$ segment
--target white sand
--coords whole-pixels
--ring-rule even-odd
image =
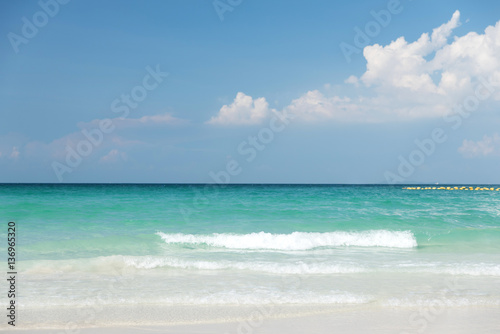
[[[264,334],[333,333],[396,333],[400,334],[421,333],[465,333],[500,333],[500,308],[488,307],[469,307],[434,309],[426,307],[418,308],[345,307],[305,306],[296,307],[290,306],[267,306],[168,307],[163,306],[137,307],[120,307],[113,310],[102,308],[93,314],[85,313],[86,309],[72,310],[62,309],[55,315],[53,310],[21,311],[15,332],[26,333],[102,333],[106,334],[117,333],[226,333],[245,334],[260,333]],[[122,325],[110,325],[107,319],[111,318]],[[32,329],[22,329],[25,321]],[[2,324],[1,330],[11,329]]]

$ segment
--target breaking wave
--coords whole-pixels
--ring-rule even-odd
[[[370,230],[372,231],[354,232],[326,232],[322,233],[304,232],[294,232],[290,234],[275,234],[263,232],[246,234],[236,234],[216,233],[208,235],[180,234],[168,234],[161,232],[156,233],[166,244],[205,245],[233,249],[240,249],[257,250],[261,249],[278,250],[307,250],[322,247],[339,247],[346,246],[369,247],[412,248],[417,247],[417,242],[415,236],[409,231],[402,231]]]

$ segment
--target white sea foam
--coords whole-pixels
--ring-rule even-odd
[[[217,260],[211,261],[182,259],[171,257],[149,256],[131,256],[113,255],[115,256],[100,257],[91,259],[53,260],[38,261],[35,263],[27,263],[26,268],[22,274],[33,276],[67,273],[104,274],[114,275],[128,272],[131,270],[146,270],[160,268],[170,269],[203,270],[211,271],[222,270],[243,270],[275,274],[344,274],[365,272],[367,268],[353,264],[329,263],[305,263],[301,261],[293,263],[281,263],[266,261],[241,261]]]
[[[241,270],[281,275],[282,274],[344,274],[378,272],[410,273],[415,274],[423,273],[473,276],[500,277],[500,265],[493,263],[449,263],[445,264],[440,262],[416,263],[409,265],[395,264],[391,265],[387,264],[382,267],[369,266],[365,263],[347,262],[331,260],[327,262],[323,261],[305,261],[299,260],[295,261],[279,262],[268,260],[247,259],[238,261],[225,259],[211,260],[182,258],[170,256],[132,256],[115,255],[111,256],[83,259],[23,261],[23,275],[36,276],[54,275],[74,273],[115,275],[119,273],[140,270],[164,269],[197,270],[215,271],[222,270]]]
[[[178,294],[172,295],[162,292],[158,292],[155,296],[148,296],[147,301],[140,294],[114,295],[109,295],[105,300],[101,300],[102,305],[137,305],[145,302],[148,304],[171,305],[253,305],[274,304],[278,305],[295,304],[362,304],[371,302],[374,296],[356,294],[343,291],[337,291],[333,290],[323,293],[319,293],[311,291],[290,291],[285,294],[279,291],[268,288],[259,288],[255,287],[251,292],[235,291],[236,290],[214,292],[200,291],[196,293],[186,292],[181,295]],[[41,299],[31,299],[25,302],[25,306],[34,307],[43,307],[56,305],[65,306],[90,306],[95,305],[97,299],[82,295],[69,298],[58,297]]]
[[[203,304],[207,305],[222,304],[259,305],[257,304],[361,304],[370,302],[373,297],[365,295],[361,295],[340,291],[332,291],[325,293],[318,293],[309,291],[303,292],[299,291],[295,291],[284,294],[281,292],[270,289],[257,289],[253,291],[245,293],[230,291],[232,292],[223,292],[211,294],[206,294],[202,296],[187,295],[180,297],[171,297],[163,299],[163,303],[182,304],[193,304],[198,305]]]
[[[443,296],[440,298],[433,297],[425,298],[391,298],[381,303],[382,306],[399,307],[421,307],[419,308],[429,307],[438,308],[447,307],[480,306],[496,306],[500,305],[500,301],[495,298],[489,298],[473,296],[466,297],[452,296]]]
[[[222,260],[220,261],[208,261],[184,260],[172,258],[152,257],[123,257],[123,260],[126,265],[139,269],[151,269],[164,267],[184,269],[213,270],[228,270],[232,269],[241,270],[246,270],[278,274],[332,274],[355,273],[365,272],[367,269],[359,266],[333,263],[306,263],[302,262],[292,263],[256,262],[252,261],[248,262],[239,262]]]
[[[422,271],[428,271],[432,273],[443,273],[453,275],[458,275],[481,276],[500,276],[500,265],[490,264],[459,264],[437,268],[419,270]]]
[[[178,234],[168,234],[161,232],[156,233],[166,244],[208,245],[214,247],[220,247],[232,249],[238,249],[257,250],[261,249],[280,250],[307,250],[322,247],[338,247],[347,246],[372,247],[412,248],[417,246],[416,237],[409,231],[402,231],[372,230],[371,231],[355,232],[328,232],[322,233],[300,232],[294,232],[290,234],[273,234],[264,232],[245,234],[234,234],[216,233],[208,235]]]

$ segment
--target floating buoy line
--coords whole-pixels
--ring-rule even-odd
[[[476,191],[500,191],[500,187],[497,188],[493,187],[483,187],[475,186],[477,187],[467,186],[452,186],[454,187],[448,186],[438,186],[440,187],[434,186],[418,186],[414,187],[404,187],[401,189],[410,190],[446,190],[451,191],[455,190]]]

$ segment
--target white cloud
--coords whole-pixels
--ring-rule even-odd
[[[102,163],[114,163],[120,161],[126,161],[128,158],[127,154],[116,149],[112,149],[112,150],[98,160]]]
[[[403,112],[412,118],[417,117],[438,117],[451,113],[453,106],[458,103],[462,102],[465,97],[472,94],[479,81],[483,79],[496,83],[500,83],[500,60],[498,56],[500,52],[500,21],[494,26],[488,26],[482,34],[471,32],[461,37],[456,37],[449,43],[447,42],[453,30],[460,25],[460,14],[457,10],[448,22],[433,30],[431,36],[424,32],[416,42],[408,43],[403,36],[385,46],[381,46],[377,44],[365,47],[364,53],[367,63],[367,69],[360,79],[366,86],[372,88],[380,95],[390,97],[393,105],[401,107]],[[500,98],[500,93],[496,92],[494,98]]]
[[[345,83],[352,84],[357,87],[359,86],[359,80],[356,76],[352,75],[348,77],[345,81]]]
[[[313,90],[308,92],[299,98],[292,101],[290,105],[286,107],[287,112],[294,115],[300,120],[309,121],[324,120],[353,121],[365,116],[357,105],[352,103],[350,99],[345,97],[341,98],[337,96],[327,97],[317,90]]]
[[[138,119],[138,121],[145,124],[149,123],[162,124],[171,124],[176,123],[180,121],[180,119],[174,117],[170,114],[169,113],[165,113],[165,114],[154,115],[150,116],[144,116]]]
[[[12,151],[10,155],[10,158],[15,160],[19,158],[20,153],[18,147],[14,146],[12,149]]]
[[[482,140],[476,141],[468,140],[464,140],[462,146],[458,150],[464,157],[468,158],[481,157],[495,155],[500,155],[500,136],[496,133],[491,136],[485,135]]]
[[[21,134],[12,132],[0,136],[0,157],[14,159],[20,158],[21,152],[25,153],[24,149],[24,145],[29,142],[29,138]]]
[[[367,62],[367,71],[360,77],[365,85],[370,86],[374,85],[385,86],[392,88],[405,88],[412,91],[437,92],[438,90],[430,75],[436,68],[424,58],[433,52],[438,50],[444,46],[453,29],[459,25],[459,20],[460,14],[457,10],[453,15],[450,21],[434,29],[431,36],[427,33],[423,33],[418,40],[412,43],[408,43],[403,36],[385,46],[377,44],[365,47],[363,53]]]
[[[309,91],[286,107],[308,121],[320,121],[326,119],[359,122],[407,121],[422,118],[436,118],[452,113],[455,105],[462,103],[466,97],[474,94],[478,83],[486,80],[498,86],[500,79],[500,21],[494,26],[488,26],[482,34],[471,32],[461,37],[456,37],[450,41],[453,30],[460,25],[460,12],[456,11],[448,22],[434,29],[431,34],[425,32],[414,42],[407,42],[403,36],[384,46],[376,44],[365,47],[363,52],[367,62],[366,70],[359,78],[353,75],[349,76],[344,82],[355,92],[350,94],[350,99],[323,95],[318,91]],[[500,89],[496,88],[491,100],[500,99]]]
[[[457,9],[448,21],[436,28],[430,33],[423,33],[416,41],[408,42],[403,35],[385,46],[377,44],[366,46],[363,51],[367,63],[366,70],[359,78],[351,74],[344,82],[345,86],[334,89],[328,84],[323,85],[324,91],[311,90],[294,100],[284,109],[296,115],[298,120],[313,122],[327,120],[349,122],[377,122],[408,121],[424,118],[438,118],[453,113],[455,105],[462,104],[469,97],[474,95],[478,86],[484,87],[484,82],[489,82],[494,88],[488,87],[488,102],[480,102],[484,104],[500,100],[500,37],[500,20],[493,26],[488,26],[482,34],[472,32],[460,37],[452,37],[453,30],[460,25],[460,13]],[[246,125],[259,124],[273,112],[264,98],[255,99],[240,92],[231,105],[223,105],[217,116],[211,118],[207,123],[227,125]],[[343,90],[351,91],[347,96],[330,95]],[[482,96],[486,96],[486,87],[480,90]]]
[[[218,114],[210,119],[207,123],[215,125],[254,125],[259,124],[270,115],[270,110],[266,99],[261,97],[254,100],[252,97],[240,92],[238,92],[233,102],[229,105],[225,105],[220,109]]]
[[[93,144],[93,150],[104,150],[110,147],[115,147],[128,148],[136,146],[146,145],[145,142],[122,137],[117,130],[128,129],[146,128],[154,126],[169,126],[183,124],[187,121],[174,117],[168,113],[166,114],[152,115],[134,119],[126,119],[114,118],[109,120],[114,127],[112,131],[108,133],[103,133],[100,129],[100,125],[101,119],[95,119],[89,122],[81,122],[77,125],[81,130],[69,133],[48,143],[25,140],[22,142],[18,141],[14,141],[15,137],[11,136],[4,138],[0,136],[0,148],[3,148],[1,140],[7,140],[15,144],[16,152],[11,153],[11,158],[19,156],[18,148],[23,147],[24,156],[31,158],[49,156],[55,160],[62,161],[66,158],[68,146],[75,149],[80,142],[90,140],[82,133],[85,129],[98,144]]]
[[[152,126],[171,125],[178,125],[187,123],[187,121],[182,119],[177,118],[173,116],[169,113],[161,114],[146,116],[139,118],[116,118],[110,119],[115,129],[132,128],[136,128]],[[95,119],[90,122],[82,122],[77,125],[81,128],[99,128],[99,123],[103,120],[99,119]]]

